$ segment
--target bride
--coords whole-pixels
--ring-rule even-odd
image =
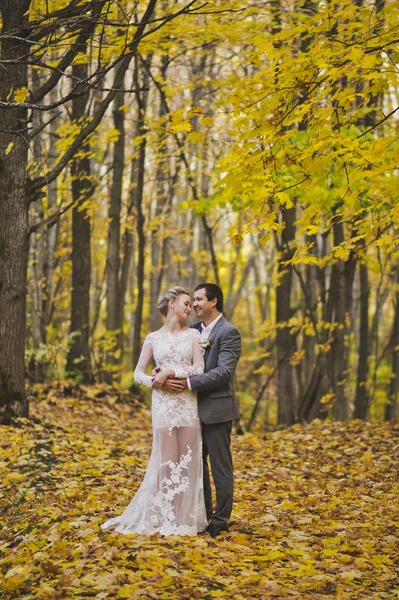
[[[163,535],[194,535],[208,527],[203,490],[202,444],[196,394],[188,390],[176,393],[161,388],[169,377],[185,378],[203,373],[204,363],[199,331],[185,327],[184,322],[191,313],[191,302],[189,294],[182,288],[177,286],[170,289],[160,298],[158,306],[161,314],[167,318],[164,326],[146,337],[134,375],[135,381],[152,388],[152,408],[153,446],[145,477],[138,491],[121,516],[110,519],[102,525],[102,529],[113,528],[124,535],[134,533],[148,535],[158,532]],[[158,368],[155,376],[146,375],[146,371],[153,358]]]

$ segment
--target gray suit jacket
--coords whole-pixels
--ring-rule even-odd
[[[228,322],[225,318],[221,317],[211,332],[210,337],[211,346],[205,350],[204,356],[205,364],[205,372],[201,375],[190,377],[191,389],[198,394],[198,405],[200,418],[206,424],[211,424],[235,420],[240,416],[236,402],[233,385],[233,377],[241,352],[241,337],[239,331]],[[201,322],[191,325],[201,332]]]

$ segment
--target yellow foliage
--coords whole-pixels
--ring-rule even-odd
[[[196,144],[197,143],[203,143],[205,140],[205,133],[200,131],[193,131],[186,136],[186,141]]]
[[[17,102],[24,102],[26,98],[28,91],[28,90],[25,86],[14,91],[14,101]]]
[[[328,393],[330,394],[326,394],[320,399],[320,403],[326,405],[328,404],[331,405],[335,399],[335,394],[333,393]]]
[[[186,133],[190,132],[192,128],[190,121],[184,116],[184,110],[180,109],[171,115],[171,120],[168,126],[168,128],[172,133],[176,134],[181,132]]]
[[[201,124],[205,126],[209,126],[210,127],[214,125],[214,118],[211,116],[205,115],[207,116],[202,117],[201,120]]]

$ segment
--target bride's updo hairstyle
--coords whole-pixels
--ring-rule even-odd
[[[161,296],[158,302],[158,308],[161,314],[166,317],[167,316],[169,303],[171,301],[177,301],[181,295],[190,295],[183,287],[176,286],[167,290],[164,295]]]

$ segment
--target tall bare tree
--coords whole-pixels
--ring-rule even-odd
[[[124,95],[121,91],[114,100],[113,113],[114,127],[118,133],[118,140],[114,143],[113,156],[112,181],[108,214],[109,219],[107,259],[107,306],[106,327],[113,340],[112,347],[106,357],[107,368],[104,373],[104,379],[109,383],[119,378],[118,368],[114,371],[111,367],[118,367],[121,361],[122,355],[123,327],[121,304],[122,304],[120,280],[121,256],[121,235],[120,237],[123,182],[125,151],[125,114],[123,110],[124,100]]]
[[[91,170],[88,145],[84,145],[80,155],[73,161],[71,170],[72,180],[72,196],[74,204],[72,211],[72,274],[70,344],[67,360],[67,371],[70,376],[77,377],[84,383],[90,383],[92,379],[89,334],[90,336],[90,292],[91,270],[91,238],[90,211],[87,206],[92,197],[94,190],[94,185]],[[77,123],[84,121],[88,116],[85,111],[89,100],[89,94],[84,94],[72,100],[72,120]],[[88,75],[88,64],[73,65],[72,76],[74,80],[85,80]]]

